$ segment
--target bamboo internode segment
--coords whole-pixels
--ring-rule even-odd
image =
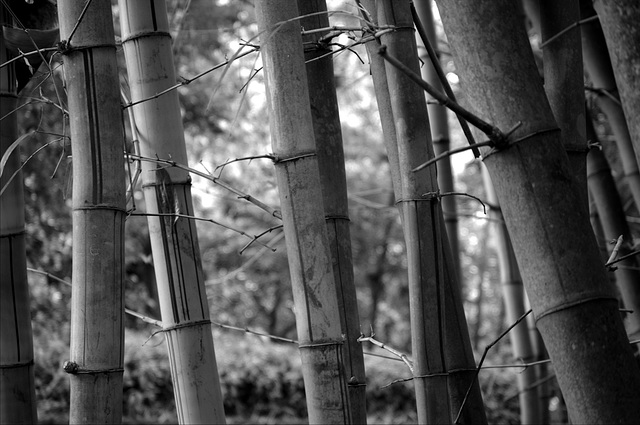
[[[179,423],[224,423],[225,419],[212,335],[209,309],[195,223],[190,178],[178,95],[175,89],[176,75],[165,2],[161,0],[146,2],[131,0],[120,0],[119,5],[124,50],[131,91],[131,101],[134,135],[140,146],[143,188],[146,204],[163,328],[168,348]],[[169,167],[157,167],[163,160]]]

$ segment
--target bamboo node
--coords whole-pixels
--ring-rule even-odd
[[[70,361],[65,361],[63,365],[64,371],[69,374],[92,374],[121,373],[125,370],[122,368],[117,368],[95,369],[85,369],[80,367],[76,362]]]
[[[30,360],[25,362],[21,362],[5,364],[0,364],[0,369],[7,369],[16,368],[33,365],[34,364],[34,360],[32,359]]]
[[[560,303],[535,316],[535,324],[539,321],[544,317],[548,315],[572,308],[580,305],[594,301],[615,301],[617,304],[617,298],[609,296],[593,296],[577,300]]]
[[[299,344],[299,348],[302,349],[309,349],[323,347],[338,346],[342,346],[344,342],[342,341],[326,341],[322,342],[311,342],[303,344]]]
[[[275,156],[273,160],[274,164],[278,164],[291,161],[295,161],[300,159],[304,159],[304,158],[316,156],[316,152],[310,152],[306,153],[303,153],[296,155],[288,157],[283,157]]]
[[[350,221],[350,219],[348,216],[342,215],[325,215],[325,220],[341,220]]]
[[[482,156],[483,161],[493,154],[510,147],[518,143],[525,141],[538,135],[551,132],[560,131],[560,128],[557,127],[539,130],[531,132],[514,140],[509,140],[509,135],[517,128],[518,123],[510,132],[506,134],[504,138],[500,141],[491,139],[493,143],[493,147],[487,153]]]
[[[139,31],[141,32],[136,32],[131,34],[125,38],[120,41],[123,45],[125,42],[141,38],[150,37],[154,36],[167,37],[171,38],[171,34],[169,32],[161,31]]]
[[[211,325],[212,323],[209,319],[205,319],[203,320],[193,321],[191,322],[181,323],[163,328],[160,332],[167,332],[182,328],[190,327],[194,327],[204,325]]]

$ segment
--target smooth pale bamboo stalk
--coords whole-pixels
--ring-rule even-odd
[[[582,72],[581,35],[580,30],[577,26],[569,31],[545,44],[550,39],[580,19],[580,13],[578,0],[567,0],[560,2],[552,0],[540,0],[541,35],[543,43],[543,54],[544,88],[556,121],[561,130],[563,145],[568,156],[572,173],[578,184],[580,194],[583,198],[584,208],[588,208],[588,201],[586,171],[586,161],[587,147],[584,106],[584,77]]]
[[[489,215],[493,220],[491,224],[496,241],[496,249],[499,263],[500,279],[505,306],[507,323],[513,323],[529,310],[525,304],[526,295],[507,229],[505,225],[496,194],[487,169],[483,167],[483,178],[487,202],[491,204]],[[530,367],[518,373],[517,378],[520,408],[520,423],[525,424],[537,424],[542,423],[538,389],[531,386],[540,378],[535,367]],[[535,361],[535,354],[527,322],[523,321],[513,328],[509,334],[514,358],[525,363]]]
[[[602,151],[597,148],[592,148],[588,155],[588,175],[589,189],[593,196],[602,226],[604,236],[607,241],[616,240],[620,235],[625,239],[619,249],[618,257],[622,257],[633,252],[633,240],[626,219],[624,210],[608,163]],[[625,320],[626,329],[630,339],[634,340],[640,338],[640,313],[640,297],[640,277],[639,264],[635,256],[631,257],[616,264],[615,278],[624,307],[635,312],[626,315]],[[609,245],[612,249],[614,245]]]
[[[71,377],[70,423],[122,423],[122,391],[124,344],[123,313],[125,189],[123,153],[124,142],[112,16],[110,2],[105,0],[86,3],[73,1],[61,0],[58,4],[61,39],[66,41],[67,49],[63,52],[73,157],[73,279],[72,283],[70,360],[64,367]]]
[[[416,172],[411,171],[433,157],[425,97],[408,77],[393,66],[385,64],[388,89],[395,128],[401,192],[397,201],[402,216],[407,253],[408,283],[409,287],[412,337],[413,372],[419,423],[447,423],[453,421],[462,408],[461,423],[481,423],[486,421],[480,390],[472,371],[475,365],[451,252],[445,230],[443,215],[437,194],[438,189],[435,168],[428,167]],[[417,50],[409,1],[385,1],[377,2],[378,22],[382,25],[393,25],[401,29],[382,36],[381,41],[388,49],[389,54],[409,66],[415,73],[419,73]],[[463,409],[461,404],[470,386],[471,390]]]
[[[440,155],[449,150],[450,143],[447,108],[437,102],[430,96],[425,93],[429,102],[427,105],[433,149],[436,156]],[[454,261],[456,275],[462,278],[460,267],[458,235],[458,220],[456,204],[456,198],[452,196],[445,196],[441,200],[445,223]],[[422,78],[440,92],[444,92],[438,75],[420,36],[416,35],[419,56],[423,63],[420,69]],[[415,1],[415,8],[427,34],[431,46],[437,46],[437,40],[433,15],[431,8],[432,1]],[[437,162],[437,179],[439,188],[442,193],[455,192],[454,181],[450,158],[446,157]]]
[[[339,308],[327,236],[312,118],[310,108],[308,86],[303,53],[296,0],[258,0],[256,4],[256,14],[261,40],[261,50],[266,78],[273,150],[276,157],[276,175],[281,204],[296,314],[296,320],[309,418],[309,423],[350,423],[347,376],[342,347],[343,343]]]
[[[610,56],[600,22],[596,20],[581,25],[582,45],[585,69],[595,89],[605,90],[609,95],[600,92],[597,97],[597,104],[606,116],[614,136],[624,174],[624,180],[629,188],[637,208],[640,209],[640,170],[626,118],[621,104]],[[591,0],[580,0],[581,19],[586,19],[596,15],[593,5]]]
[[[345,337],[343,353],[348,381],[351,421],[355,424],[366,424],[366,381],[362,345],[357,341],[361,334],[352,258],[345,165],[341,128],[334,78],[333,59],[327,46],[314,44],[327,33],[317,33],[312,35],[303,37],[303,41],[308,43],[305,52],[307,78],[324,206],[324,211],[329,239],[334,278],[337,288],[342,332]],[[307,30],[329,27],[326,0],[297,0],[300,16],[312,15],[301,20],[301,25]]]
[[[640,31],[637,26],[640,21],[640,2],[633,0],[594,0],[593,5],[598,14],[599,20],[604,33],[622,105],[626,119],[637,163],[640,163],[640,95],[640,80],[639,76],[640,62]],[[640,202],[637,205],[640,210]]]
[[[31,424],[37,422],[36,400],[34,378],[34,361],[29,292],[26,265],[25,227],[23,181],[21,172],[13,174],[21,168],[20,149],[15,148],[5,164],[0,182],[0,188],[7,187],[0,198],[0,423]],[[12,63],[0,69],[0,152],[1,159],[18,138],[16,81],[15,68]],[[4,63],[12,57],[1,37],[0,42],[0,63]],[[2,24],[11,25],[11,17],[3,5],[1,11]]]
[[[147,213],[165,216],[148,216],[148,222],[164,332],[167,342],[179,423],[225,423],[225,417],[210,322],[209,308],[204,285],[204,279],[195,221],[184,218],[172,217],[166,214],[194,215],[190,188],[191,180],[188,172],[175,168],[163,168],[151,162],[142,162],[142,177]],[[176,78],[165,0],[142,2],[135,0],[119,0],[123,44],[131,91],[131,101],[136,102],[150,97],[174,85]],[[171,160],[184,164],[188,162],[178,95],[175,90],[133,106],[134,122],[142,156]]]
[[[572,420],[576,423],[630,423],[640,417],[640,376],[618,310],[617,301],[609,284],[590,225],[588,213],[578,192],[554,117],[545,95],[524,29],[510,0],[497,0],[481,4],[471,0],[440,0],[439,6],[449,41],[470,102],[485,119],[502,129],[512,128],[519,120],[523,124],[512,134],[509,148],[483,154],[499,199],[526,289],[540,330],[554,365]]]

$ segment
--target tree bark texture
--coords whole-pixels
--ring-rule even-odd
[[[416,173],[410,171],[433,156],[428,116],[424,94],[417,90],[414,83],[395,67],[385,64],[385,71],[388,93],[396,139],[387,143],[388,157],[398,157],[396,173],[399,180],[395,190],[403,224],[407,253],[412,339],[413,372],[419,423],[451,423],[461,412],[460,423],[481,423],[486,421],[480,390],[472,372],[475,366],[451,251],[447,239],[441,207],[439,203],[437,181],[434,167],[426,168]],[[381,25],[392,25],[399,28],[395,32],[381,36],[381,42],[388,47],[388,52],[419,73],[418,58],[409,1],[381,1],[375,6],[369,2],[362,2],[370,10],[377,10],[377,22]],[[469,397],[465,397],[470,387]]]
[[[191,180],[188,172],[175,168],[163,168],[152,162],[142,161],[142,180],[148,213],[162,216],[148,216],[148,221],[164,332],[167,342],[179,423],[225,423],[223,402],[216,361],[196,226],[194,220],[176,215],[194,216],[190,186]],[[175,85],[176,77],[165,0],[154,0],[147,2],[119,0],[123,44],[128,71],[132,102],[144,101],[133,106],[134,125],[142,156],[170,160],[183,164],[188,162],[178,95],[175,90],[152,99],[154,95]]]
[[[36,398],[34,379],[34,359],[30,307],[30,300],[26,266],[25,224],[23,182],[21,168],[20,149],[12,146],[18,138],[17,117],[17,93],[15,68],[12,63],[0,69],[0,158],[10,155],[4,165],[0,179],[0,222],[0,417],[0,423],[30,424],[37,423]],[[0,63],[4,64],[13,56],[6,47],[4,36],[0,40]],[[6,7],[0,9],[2,24],[11,25],[11,18]]]
[[[276,157],[276,175],[282,208],[282,213],[296,314],[296,319],[308,410],[310,423],[350,423],[348,389],[339,307],[327,235],[314,136],[298,11],[295,0],[261,0],[256,2],[256,15],[261,38],[261,50],[266,78],[273,151]]]
[[[123,128],[115,50],[115,43],[110,2],[105,0],[88,3],[85,11],[83,2],[63,0],[58,2],[61,36],[65,41],[64,60],[73,160],[73,271],[70,363],[64,369],[70,373],[71,395],[70,423],[122,423],[122,408],[123,342],[124,337],[123,318],[125,186]]]
[[[593,5],[597,12],[606,40],[622,105],[633,144],[636,161],[640,164],[640,95],[640,80],[639,76],[640,64],[640,8],[640,2],[633,0],[594,0]]]
[[[588,212],[583,204],[562,145],[562,139],[538,75],[527,37],[510,1],[502,0],[480,3],[468,0],[440,0],[439,6],[447,34],[470,101],[483,118],[507,132],[518,122],[523,122],[510,136],[509,147],[499,151],[484,151],[483,156],[492,178],[512,240],[516,256],[538,325],[552,360],[572,418],[575,423],[632,423],[640,414],[640,376],[618,310],[617,301],[608,281],[589,222]]]
[[[322,191],[325,217],[329,239],[334,278],[337,290],[342,332],[345,337],[343,348],[349,391],[349,406],[352,424],[366,424],[366,380],[362,347],[358,340],[361,334],[352,258],[346,178],[340,119],[334,78],[333,57],[329,54],[332,50],[324,43],[318,41],[327,33],[319,33],[303,37],[309,93]],[[312,15],[301,20],[302,27],[308,30],[329,27],[326,0],[297,0],[300,16]]]

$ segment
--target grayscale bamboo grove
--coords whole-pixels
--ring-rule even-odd
[[[220,64],[189,79],[176,73],[176,34],[165,0],[86,1],[2,1],[3,34],[0,43],[1,213],[0,334],[0,423],[37,423],[37,409],[27,256],[29,251],[22,169],[28,161],[20,151],[30,138],[19,132],[20,91],[41,70],[53,78],[53,60],[61,60],[65,94],[56,103],[68,121],[72,163],[72,288],[69,354],[62,367],[70,382],[69,423],[123,423],[126,313],[155,325],[165,341],[178,423],[226,423],[224,376],[216,357],[226,349],[213,340],[212,319],[219,306],[210,301],[205,273],[207,263],[195,223],[208,221],[249,239],[247,246],[262,244],[264,253],[273,249],[264,236],[283,227],[296,340],[239,327],[218,325],[298,345],[308,423],[371,423],[366,351],[374,345],[406,365],[413,390],[417,423],[488,423],[481,375],[488,352],[508,334],[513,356],[524,368],[516,383],[521,424],[549,423],[550,362],[572,423],[633,423],[640,415],[638,244],[631,218],[640,208],[638,65],[640,61],[640,6],[629,0],[537,2],[437,0],[443,30],[430,0],[346,0],[340,10],[325,0],[255,0],[255,32]],[[382,232],[387,239],[397,218],[402,234],[402,284],[408,295],[406,313],[410,337],[410,355],[390,346],[359,324],[364,316],[354,251],[358,249],[351,210],[348,166],[349,137],[341,120],[340,83],[333,65],[339,56],[358,49],[375,97],[395,209]],[[187,112],[178,90],[219,68],[219,86],[228,83],[233,63],[258,52],[262,62],[239,90],[247,92],[256,74],[263,77],[271,152],[229,160],[212,172],[194,165],[185,137]],[[482,283],[487,263],[480,266],[475,331],[467,324],[460,216],[463,193],[456,191],[451,157],[466,149],[483,162],[485,206],[488,234],[495,245],[506,321],[482,353],[474,352],[481,323]],[[125,307],[126,222],[146,218],[160,314],[159,321]],[[222,189],[245,207],[261,211],[277,224],[258,235],[198,215],[191,179],[197,176]],[[265,202],[221,178],[228,164],[257,159],[270,161],[278,196]],[[619,153],[603,148],[595,129],[606,118]],[[59,34],[36,17],[38,9],[53,15],[56,3]],[[453,67],[463,86],[455,95],[444,69]],[[452,122],[465,144],[454,150]],[[376,256],[381,260],[391,249],[385,238]],[[333,24],[335,16],[347,16],[355,25]],[[377,295],[373,294],[372,318],[378,313]],[[214,87],[207,108],[219,101]],[[592,116],[595,103],[604,118]]]

